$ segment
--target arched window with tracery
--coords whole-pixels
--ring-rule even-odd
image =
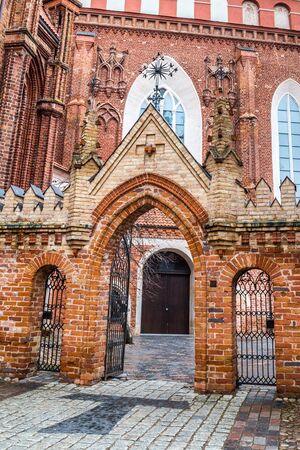
[[[172,63],[174,67],[178,68],[174,76],[165,78],[159,86],[162,99],[159,106],[159,111],[179,138],[184,144],[193,157],[199,162],[202,163],[202,119],[200,99],[191,78],[180,64],[170,56],[164,55],[164,61],[167,63]],[[140,117],[151,101],[149,98],[153,95],[155,85],[152,79],[146,78],[141,74],[136,78],[129,91],[126,100],[123,119],[122,135],[124,138]]]
[[[181,140],[183,143],[184,141],[185,115],[183,107],[180,101],[176,95],[170,90],[165,88],[160,88],[161,101],[160,102],[159,111],[169,125]],[[141,115],[145,110],[150,102],[149,97],[151,94],[150,92],[149,95],[143,102],[141,106],[140,113]]]
[[[249,25],[259,25],[259,8],[257,4],[255,2],[251,1],[244,1],[243,4],[243,23]]]
[[[37,107],[37,102],[42,96],[45,78],[45,73],[42,60],[39,55],[31,64],[25,78],[21,100],[20,115],[17,117],[18,125],[16,150],[13,158],[11,172],[11,179],[13,184],[27,188],[32,183],[39,184],[38,180],[42,171],[37,169],[40,163],[39,159],[40,155],[38,153],[39,132],[41,124],[41,114],[38,114]]]
[[[275,6],[274,11],[274,17],[275,27],[280,28],[289,29],[290,27],[290,17],[289,19],[290,12],[287,6],[282,4],[279,4]]]
[[[295,184],[297,188],[297,198],[300,198],[300,84],[292,80],[287,80],[277,88],[274,95],[272,105],[272,127],[273,149],[273,166],[274,188],[277,195],[280,195],[279,188],[280,183],[288,176]]]
[[[280,181],[282,182],[286,177],[290,177],[297,187],[297,195],[299,198],[300,192],[300,110],[299,105],[294,97],[290,94],[286,94],[282,98],[279,104],[278,111],[278,125],[279,141],[280,163]]]

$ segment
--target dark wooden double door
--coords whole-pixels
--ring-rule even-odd
[[[142,333],[165,334],[189,334],[189,317],[190,313],[189,309],[190,289],[190,269],[186,262],[181,256],[171,252],[165,252],[153,256],[148,263],[144,270],[141,331]]]

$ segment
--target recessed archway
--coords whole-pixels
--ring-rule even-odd
[[[108,304],[110,271],[115,251],[122,236],[141,216],[155,207],[172,220],[186,241],[194,262],[195,294],[195,327],[201,332],[205,328],[206,316],[205,300],[201,294],[201,284],[205,282],[203,277],[204,269],[201,265],[202,244],[203,234],[202,226],[206,220],[207,214],[199,202],[177,185],[161,177],[155,176],[152,184],[152,175],[140,176],[137,184],[130,180],[119,187],[117,192],[106,196],[94,212],[95,224],[94,233],[90,244],[92,266],[90,270],[92,274],[91,287],[89,294],[90,303],[98,306],[95,318],[95,332],[90,335],[90,345],[95,349],[88,352],[93,355],[94,371],[103,375],[106,343],[106,321]],[[205,383],[205,369],[206,342],[202,336],[196,334],[195,338],[196,358],[196,374],[195,379],[196,383]]]
[[[143,269],[143,287],[142,300],[141,323],[141,332],[144,334],[171,334],[176,335],[189,334],[190,296],[190,269],[184,258],[177,254],[171,251],[160,251],[152,255],[146,262]]]
[[[186,263],[189,270],[189,290],[188,295],[189,317],[189,322],[188,333],[193,335],[194,329],[194,266],[192,256],[185,240],[173,239],[167,241],[163,239],[154,239],[152,242],[152,248],[145,252],[139,263],[137,271],[137,278],[136,299],[130,299],[131,303],[136,302],[134,309],[135,317],[131,317],[135,336],[141,334],[142,311],[143,297],[144,293],[143,286],[143,274],[145,265],[152,256],[159,252],[171,252],[180,256]]]

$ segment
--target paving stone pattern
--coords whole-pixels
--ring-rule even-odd
[[[41,372],[36,376],[18,383],[0,382],[0,450],[19,450],[24,449],[41,450],[48,449],[145,450],[180,449],[197,450],[251,450],[300,449],[300,400],[277,398],[275,388],[259,387],[242,387],[233,395],[198,395],[193,392],[193,338],[186,336],[176,339],[165,336],[144,336],[135,339],[135,345],[126,347],[125,377],[88,387],[82,387],[59,383],[57,374]]]
[[[300,399],[284,399],[282,406],[282,411],[280,433],[280,449],[287,449],[296,450],[300,449]]]
[[[189,383],[193,383],[194,377],[194,337],[190,335],[181,335],[175,337],[171,335],[141,335],[133,337],[133,345],[127,345],[125,355],[125,371],[129,379],[170,380]]]
[[[275,450],[279,448],[279,436],[280,426],[281,408],[282,402],[276,399],[276,392],[275,388],[263,388],[250,387],[245,389],[249,390],[247,396],[239,411],[229,436],[225,444],[225,450],[232,450],[249,449],[258,450]]]
[[[44,385],[40,384],[38,388],[2,401],[0,411],[0,450],[12,449],[16,450],[28,448],[32,450],[57,449],[106,449],[119,450],[128,449],[139,450],[145,449],[154,450],[169,449],[173,450],[206,448],[212,450],[222,448],[247,393],[239,390],[235,395],[196,395],[191,388],[183,383],[167,381],[147,381],[143,380],[127,381],[113,380],[87,388],[70,385],[60,384],[56,381]]]

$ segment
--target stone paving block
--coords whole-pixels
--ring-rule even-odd
[[[6,398],[1,402],[0,415],[0,450],[10,449],[16,450],[20,447],[32,450],[44,450],[48,448],[63,450],[70,448],[77,450],[87,448],[100,450],[129,448],[135,450],[147,449],[154,450],[166,449],[213,450],[222,448],[228,450],[245,449],[258,450],[264,446],[264,450],[287,449],[299,449],[299,423],[297,419],[300,402],[276,402],[274,392],[267,389],[253,388],[227,396],[215,395],[199,396],[183,383],[138,380],[122,381],[112,381],[84,388],[50,383],[47,388],[43,385],[27,392],[23,391],[18,395]],[[282,405],[288,405],[283,421],[279,422]],[[282,438],[279,446],[279,434],[282,429]]]

